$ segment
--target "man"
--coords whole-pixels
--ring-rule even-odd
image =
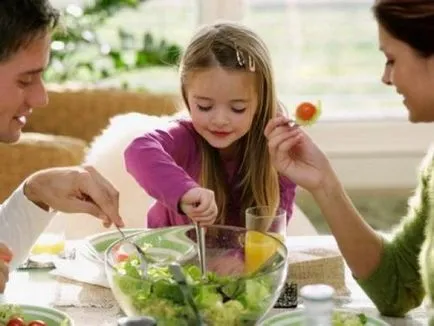
[[[3,292],[9,273],[8,263],[11,259],[11,266],[15,267],[27,256],[30,249],[49,222],[56,210],[68,212],[85,212],[101,219],[107,228],[113,223],[123,227],[123,222],[119,215],[118,202],[118,194],[111,184],[106,180],[92,167],[71,167],[50,169],[37,172],[26,179],[23,183],[0,207],[0,247],[0,292]],[[41,107],[47,104],[47,95],[41,75],[48,64],[52,31],[56,27],[60,14],[49,4],[48,0],[1,0],[0,6],[0,142],[11,143],[17,141],[26,122],[34,107]],[[2,157],[3,161],[8,157]]]

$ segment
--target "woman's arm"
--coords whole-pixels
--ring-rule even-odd
[[[424,231],[426,220],[425,214],[420,214],[422,207],[418,204],[410,209],[409,215],[404,221],[391,242],[385,240],[369,226],[355,208],[337,177],[326,156],[300,127],[288,125],[289,120],[281,116],[270,121],[265,130],[265,134],[269,142],[270,154],[277,170],[294,182],[311,192],[330,228],[347,263],[355,276],[366,292],[375,303],[381,312],[390,315],[402,315],[410,309],[420,304],[424,293],[421,285],[418,258],[424,238]]]
[[[354,206],[334,172],[330,169],[328,176],[324,179],[323,186],[314,192],[312,194],[329,226],[348,265],[356,278],[365,278],[372,274],[380,262],[383,250],[383,244],[382,239],[365,221]]]

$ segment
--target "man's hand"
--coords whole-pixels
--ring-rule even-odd
[[[2,243],[0,243],[0,293],[3,293],[5,289],[6,284],[9,278],[9,269],[8,264],[12,258],[12,253],[6,245]]]
[[[45,210],[49,208],[69,213],[88,213],[102,220],[105,227],[109,227],[113,223],[121,227],[125,225],[119,215],[119,193],[107,180],[91,166],[79,167],[55,168],[40,171],[29,177],[24,186],[24,193],[27,198]]]

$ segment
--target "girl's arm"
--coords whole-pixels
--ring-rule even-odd
[[[290,222],[289,221],[292,216],[293,211],[293,207],[295,203],[296,184],[291,181],[285,177],[280,176],[279,178],[280,194],[280,207],[286,211],[287,215],[287,222]]]
[[[186,171],[187,168],[191,171],[195,170],[195,165],[201,164],[198,161],[198,150],[193,129],[190,122],[184,121],[174,121],[168,123],[166,127],[153,130],[134,140],[127,148],[124,155],[126,168],[127,170],[148,194],[169,208],[174,211],[178,211],[178,204],[180,199],[184,193],[191,189],[199,186],[193,178]]]

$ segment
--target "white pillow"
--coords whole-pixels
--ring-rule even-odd
[[[139,186],[131,175],[127,173],[124,163],[124,152],[127,146],[137,137],[141,136],[146,130],[153,129],[159,126],[164,126],[175,117],[175,116],[164,116],[160,117],[137,113],[128,113],[115,116],[110,120],[109,124],[105,130],[91,142],[84,163],[94,166],[102,175],[110,181],[119,192],[120,196],[120,214],[124,220],[127,227],[147,227],[146,215],[148,210],[154,199],[151,197]],[[56,219],[66,219],[66,237],[69,239],[82,237],[91,234],[107,230],[101,224],[98,220],[87,214],[76,214],[58,213]],[[186,112],[180,112],[176,116],[184,116]]]

